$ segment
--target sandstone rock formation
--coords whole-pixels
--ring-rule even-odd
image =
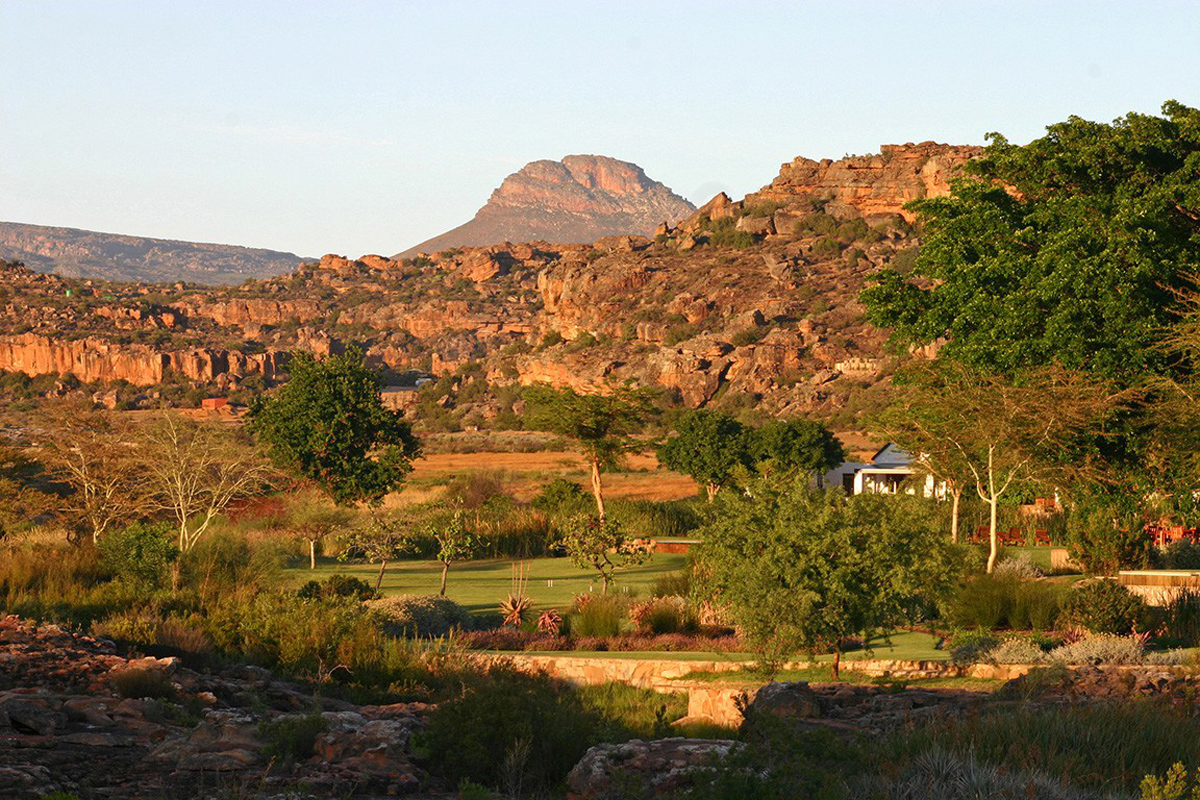
[[[214,285],[238,283],[249,278],[279,275],[295,269],[308,260],[291,253],[229,245],[198,243],[0,221],[0,259],[23,261],[31,269],[74,277],[127,281],[160,282],[183,281]]]
[[[410,737],[421,725],[429,707],[419,703],[361,707],[313,694],[255,667],[229,667],[214,675],[183,669],[176,658],[129,658],[119,655],[112,643],[71,633],[54,625],[38,625],[9,616],[0,620],[0,797],[31,800],[58,791],[84,797],[146,798],[220,796],[227,788],[240,797],[316,796],[331,797],[412,795],[422,790],[427,777],[413,765],[407,750]],[[312,755],[284,770],[272,760],[262,722],[277,724],[312,719],[316,714],[322,723]],[[138,685],[155,689],[155,697],[139,697]]]
[[[649,179],[638,165],[603,156],[571,155],[559,161],[544,160],[532,162],[505,179],[471,221],[398,254],[397,258],[467,246],[495,245],[510,242],[590,243],[602,237],[651,233],[657,224],[679,220],[694,211],[693,205],[660,183]]]

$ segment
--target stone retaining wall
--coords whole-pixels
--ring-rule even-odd
[[[688,719],[708,721],[731,727],[739,725],[742,719],[741,703],[756,686],[742,675],[736,685],[719,681],[690,681],[682,679],[686,674],[700,672],[734,672],[751,665],[751,660],[681,660],[587,656],[575,655],[478,654],[481,660],[505,660],[522,669],[545,672],[549,676],[578,685],[594,685],[617,682],[665,693],[687,694],[689,698]],[[946,661],[873,659],[843,662],[843,669],[874,677],[927,678],[962,676],[981,679],[1011,679],[1027,673],[1034,665],[1003,665],[977,664],[964,668]],[[785,670],[829,665],[806,662],[792,662],[785,665]]]

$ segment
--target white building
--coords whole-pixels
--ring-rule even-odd
[[[849,494],[855,495],[864,493],[887,494],[907,493],[914,496],[920,486],[923,497],[945,499],[946,485],[928,474],[922,479],[912,465],[913,457],[893,443],[889,443],[874,454],[869,462],[846,462],[822,476],[819,482],[820,486],[830,488],[840,486]]]

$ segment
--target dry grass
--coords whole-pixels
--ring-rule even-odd
[[[503,452],[434,454],[416,461],[407,487],[389,499],[389,506],[406,506],[436,499],[444,494],[444,487],[436,484],[439,480],[470,472],[501,473],[507,490],[518,500],[527,501],[537,495],[542,486],[556,478],[567,478],[587,485],[588,477],[586,463],[578,453],[562,451],[525,453]],[[604,477],[606,497],[656,501],[669,501],[695,496],[700,490],[690,477],[661,468],[653,454],[634,454],[626,460],[627,472],[607,473]]]

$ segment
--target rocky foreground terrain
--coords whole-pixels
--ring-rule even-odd
[[[52,625],[37,626],[12,617],[0,619],[0,797],[22,800],[61,791],[87,798],[242,797],[272,796],[303,786],[306,797],[432,796],[428,777],[410,763],[408,739],[428,710],[423,704],[359,706],[313,695],[312,691],[274,678],[265,670],[244,666],[204,675],[181,667],[176,658],[131,658],[119,655],[111,642],[73,634]],[[286,752],[287,732],[309,726],[314,717],[322,724],[310,757],[293,761]]]
[[[185,668],[174,658],[140,658],[119,654],[113,643],[10,617],[0,619],[0,796],[20,800],[62,791],[84,798],[243,797],[446,797],[455,796],[413,762],[409,743],[433,709],[420,703],[363,707],[318,695],[255,667],[235,666],[207,674]],[[742,739],[752,742],[766,718],[843,735],[877,735],[913,724],[1035,703],[1041,706],[1126,702],[1134,697],[1164,703],[1194,715],[1200,677],[1173,667],[1090,667],[1018,678],[993,695],[969,691],[907,689],[839,684],[771,683],[757,690],[747,708]],[[641,786],[647,796],[664,796],[686,783],[688,774],[743,746],[734,740],[667,739],[598,745],[587,753],[568,777],[569,798],[587,800],[613,797],[618,787]],[[310,730],[312,753],[295,751],[303,729]]]
[[[878,268],[910,264],[920,243],[904,205],[912,199],[945,195],[957,169],[980,149],[925,143],[884,147],[880,154],[832,161],[793,160],[769,186],[737,202],[721,194],[676,225],[662,221],[653,238],[632,235],[601,238],[590,244],[526,243],[454,248],[405,258],[328,256],[286,275],[223,289],[78,281],[34,274],[11,265],[0,273],[0,369],[32,373],[70,373],[84,381],[126,381],[138,387],[179,379],[227,392],[248,381],[268,385],[283,369],[290,351],[334,352],[353,342],[394,375],[415,369],[455,378],[440,389],[439,408],[455,408],[468,425],[513,411],[498,388],[541,381],[587,389],[628,380],[659,388],[686,407],[760,408],[774,414],[837,413],[887,375],[892,365],[884,351],[885,333],[866,322],[857,295]]]

